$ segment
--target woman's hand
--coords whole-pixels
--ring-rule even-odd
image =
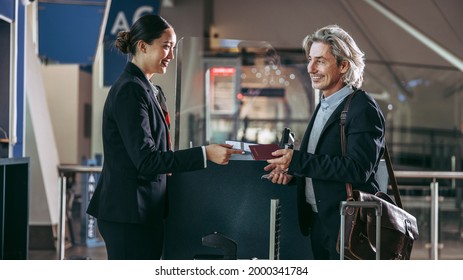
[[[210,144],[205,147],[206,149],[206,155],[207,159],[213,162],[222,165],[227,165],[232,154],[242,154],[243,151],[241,150],[232,149],[233,145],[225,144]]]

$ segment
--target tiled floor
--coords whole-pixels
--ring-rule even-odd
[[[103,260],[107,259],[106,252],[104,246],[96,246],[94,247],[77,244],[65,249],[65,260]],[[462,239],[457,239],[453,241],[447,240],[443,245],[443,247],[438,256],[439,259],[447,260],[452,259],[463,260],[463,243]],[[412,260],[427,260],[431,258],[430,250],[424,241],[420,242],[417,242],[414,247],[412,253]],[[58,253],[54,250],[31,250],[29,253],[29,260],[54,260],[58,259]]]
[[[65,260],[103,260],[107,259],[104,246],[94,247],[89,247],[80,245],[76,245],[66,249],[65,254]],[[461,241],[459,242],[445,243],[442,253],[439,254],[439,258],[444,260],[453,259],[463,260],[463,246]],[[33,250],[29,252],[29,260],[58,260],[56,251],[50,250]],[[418,243],[414,248],[412,254],[412,260],[426,260],[430,259],[430,250],[421,244]]]
[[[90,247],[79,245],[74,246],[66,249],[65,254],[65,260],[103,260],[107,259],[106,254],[106,250],[105,252],[104,246],[98,247]],[[57,260],[58,256],[57,252],[53,250],[30,250],[29,253],[29,260]]]
[[[82,243],[78,233],[80,232],[80,228],[79,219],[74,219],[77,221],[73,223],[74,226],[75,238],[73,246],[67,237],[66,248],[65,247],[64,259],[69,260],[103,260],[107,259],[106,251],[104,245],[104,243],[100,242],[96,245],[92,244],[90,246]],[[55,250],[29,250],[29,260],[55,260],[59,259],[58,252]]]

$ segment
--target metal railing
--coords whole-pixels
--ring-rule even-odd
[[[70,165],[59,165],[58,168],[60,189],[59,204],[59,218],[57,238],[57,244],[56,248],[57,252],[57,256],[59,260],[64,260],[65,254],[65,240],[66,208],[66,192],[67,188],[66,183],[67,178],[66,177],[67,174],[86,173],[100,173],[102,166],[92,166]]]
[[[439,186],[438,179],[463,179],[463,172],[427,171],[394,171],[396,178],[419,179],[431,179],[430,185],[431,207],[430,223],[431,233],[430,248],[431,252],[430,257],[433,261],[438,259],[439,240],[439,219]]]

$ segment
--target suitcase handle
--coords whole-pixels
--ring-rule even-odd
[[[362,208],[375,208],[376,222],[376,260],[380,260],[380,251],[381,229],[381,223],[382,207],[381,202],[357,201],[342,201],[340,209],[341,220],[340,235],[340,244],[339,248],[340,254],[340,260],[344,260],[344,255],[345,237],[344,239],[345,231],[345,216],[347,207]]]

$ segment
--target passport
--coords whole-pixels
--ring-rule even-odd
[[[251,152],[254,159],[255,160],[265,160],[277,158],[278,157],[273,156],[271,153],[277,150],[282,149],[276,144],[258,144],[254,145],[250,145],[249,148]]]

